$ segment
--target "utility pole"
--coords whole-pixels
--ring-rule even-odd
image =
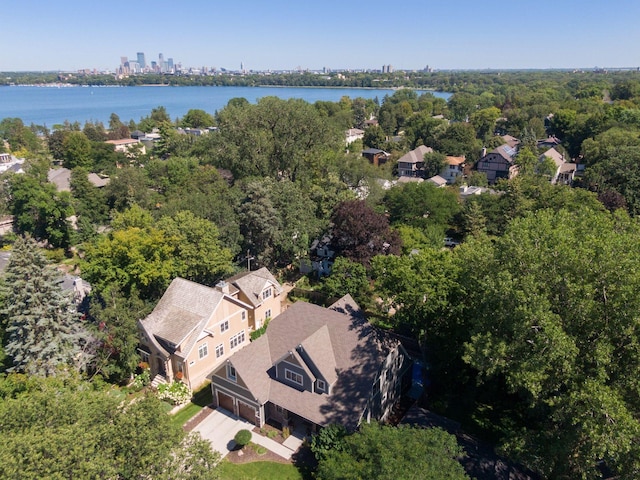
[[[250,255],[250,250],[247,250],[246,258],[248,271],[251,271],[251,263],[250,265],[251,260],[255,259],[255,257]]]

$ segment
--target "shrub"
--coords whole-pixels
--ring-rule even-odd
[[[271,439],[275,438],[278,434],[279,433],[275,430],[271,430],[267,432],[267,437]]]
[[[175,381],[170,384],[160,384],[158,387],[158,397],[162,400],[167,401],[174,405],[179,405],[187,402],[191,398],[191,394],[187,385],[179,381]]]
[[[234,438],[235,443],[241,448],[245,446],[251,441],[252,435],[250,431],[246,429],[244,429],[237,432]]]
[[[290,436],[290,431],[289,427],[285,426],[282,430],[282,435],[285,440]]]
[[[270,319],[267,319],[261,327],[257,329],[250,333],[250,340],[253,341],[260,337],[261,336],[265,333]]]
[[[131,384],[132,388],[136,390],[139,390],[150,384],[150,369],[145,369],[140,373],[135,375]]]
[[[257,455],[261,456],[266,454],[267,453],[267,449],[265,447],[258,445],[255,450],[257,454]]]

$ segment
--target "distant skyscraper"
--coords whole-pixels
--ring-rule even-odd
[[[139,65],[141,69],[144,69],[146,67],[146,63],[145,56],[144,52],[138,52],[137,55],[137,62]]]
[[[175,71],[174,70],[174,62],[173,58],[168,58],[167,60],[168,70],[171,72]]]
[[[245,63],[241,62],[240,67],[240,71],[243,72],[244,72],[244,64]]]

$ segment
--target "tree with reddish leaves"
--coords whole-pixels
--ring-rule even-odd
[[[331,220],[333,225],[332,234],[334,247],[339,254],[353,261],[361,263],[368,268],[373,257],[377,255],[400,254],[401,241],[398,233],[390,228],[388,220],[385,215],[377,213],[362,200],[351,200],[339,203],[334,210]]]

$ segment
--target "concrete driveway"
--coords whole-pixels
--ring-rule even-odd
[[[224,409],[217,408],[202,421],[194,427],[194,431],[200,432],[201,436],[211,442],[213,449],[217,451],[224,457],[236,446],[234,439],[237,432],[243,429],[252,430],[254,425],[239,418]]]
[[[214,450],[219,452],[223,458],[236,446],[234,439],[237,432],[243,429],[253,431],[254,425],[242,419],[237,417],[225,409],[220,408],[216,408],[192,429],[199,432],[203,438],[210,441]],[[281,444],[269,438],[252,432],[252,441],[264,447],[285,459],[290,459],[295,451],[300,447],[303,441],[303,436],[294,432]]]

